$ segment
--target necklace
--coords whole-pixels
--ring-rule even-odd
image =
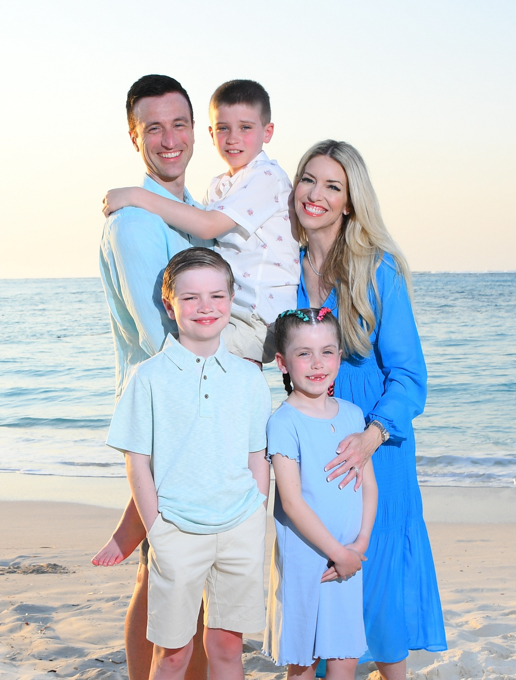
[[[314,273],[319,277],[323,276],[322,275],[321,273],[316,270],[312,262],[309,251],[308,246],[307,248],[307,255],[309,264]]]

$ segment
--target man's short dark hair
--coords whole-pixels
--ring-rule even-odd
[[[156,97],[171,93],[177,92],[185,98],[189,107],[192,123],[194,119],[193,108],[188,94],[178,81],[168,76],[152,74],[144,76],[135,82],[128,91],[126,103],[127,117],[130,131],[133,131],[136,125],[136,118],[134,114],[134,108],[138,101],[147,97]]]
[[[256,82],[251,80],[239,80],[227,81],[217,88],[213,94],[210,101],[210,108],[218,109],[222,105],[230,106],[238,104],[243,104],[260,107],[260,116],[263,126],[271,122],[271,109],[269,96],[263,86]]]

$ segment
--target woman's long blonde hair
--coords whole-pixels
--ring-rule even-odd
[[[327,290],[335,288],[337,295],[339,319],[342,331],[344,356],[359,355],[366,357],[371,351],[370,336],[376,325],[375,314],[370,302],[369,291],[373,289],[381,313],[376,277],[376,271],[385,253],[389,253],[394,259],[398,273],[405,278],[410,296],[412,292],[410,272],[403,254],[388,232],[382,218],[378,201],[362,157],[355,148],[344,142],[326,140],[316,144],[306,152],[299,163],[294,182],[295,191],[309,161],[318,156],[329,156],[342,167],[347,177],[350,203],[350,215],[343,215],[341,228],[326,258],[321,271],[323,288]],[[308,246],[307,234],[298,219],[297,223],[301,246]]]

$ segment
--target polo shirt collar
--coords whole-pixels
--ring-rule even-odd
[[[230,354],[225,345],[221,336],[219,347],[214,355],[206,359],[193,353],[182,345],[169,333],[162,348],[162,352],[181,370],[187,370],[194,367],[198,364],[202,362],[208,361],[213,358],[218,364],[224,372],[228,372],[230,358]]]
[[[147,190],[166,198],[174,200],[180,202],[180,200],[175,196],[168,191],[157,182],[153,179],[147,174],[145,174],[142,181],[141,186]],[[189,205],[193,205],[193,199],[185,186],[184,191],[184,203]]]

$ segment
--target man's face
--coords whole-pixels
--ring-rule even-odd
[[[187,101],[182,94],[175,92],[156,97],[147,97],[138,101],[134,108],[134,115],[136,122],[134,129],[129,132],[132,142],[137,151],[141,153],[149,175],[156,181],[169,190],[171,184],[178,180],[184,183],[184,174],[193,152],[194,138],[193,123]]]

